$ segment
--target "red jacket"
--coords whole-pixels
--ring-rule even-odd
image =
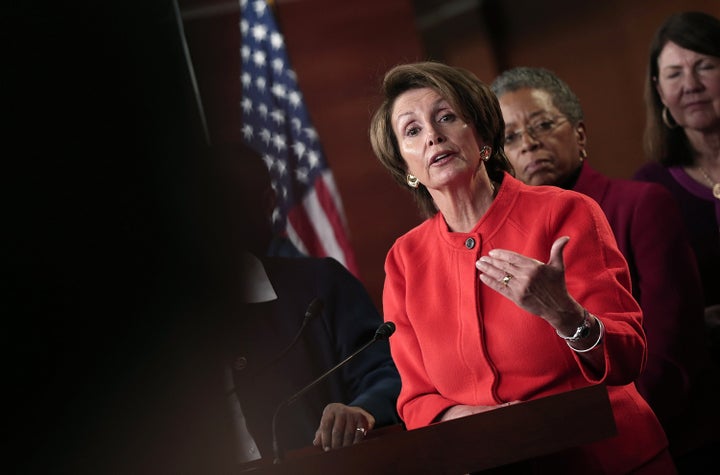
[[[645,364],[646,345],[641,312],[630,291],[630,278],[626,262],[618,248],[602,209],[587,196],[553,187],[528,187],[507,174],[492,205],[470,233],[450,233],[440,213],[398,239],[389,252],[385,263],[386,279],[383,297],[384,317],[398,327],[391,341],[391,351],[403,381],[398,403],[399,412],[409,430],[430,424],[446,409],[456,404],[489,405],[533,399],[598,383],[607,384],[618,430],[618,436],[579,448],[586,463],[583,473],[622,473],[643,464],[668,446],[660,423],[633,384]],[[602,347],[605,354],[605,374],[596,379],[546,321],[523,310],[479,281],[475,262],[493,248],[508,249],[547,263],[552,242],[564,235],[571,237],[564,251],[567,289],[577,301],[604,322],[606,333]],[[570,421],[558,430],[570,430],[581,421]]]

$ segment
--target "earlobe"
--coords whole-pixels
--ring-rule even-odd
[[[587,136],[586,127],[583,121],[580,121],[577,125],[575,129],[575,133],[577,141],[579,146],[584,149],[586,145],[587,141]]]

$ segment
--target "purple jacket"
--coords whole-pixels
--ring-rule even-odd
[[[683,413],[688,401],[690,389],[699,367],[705,356],[702,294],[699,273],[678,207],[672,195],[660,185],[629,180],[611,179],[594,170],[585,162],[573,190],[589,196],[599,203],[606,215],[621,251],[627,260],[632,280],[632,291],[643,312],[643,324],[648,344],[648,359],[646,368],[636,383],[639,391],[650,404],[672,439],[669,429]]]
[[[720,201],[714,198],[710,190],[697,183],[680,167],[665,167],[655,162],[648,162],[635,173],[633,179],[660,184],[671,192],[680,208],[691,244],[694,250],[703,285],[705,306],[720,304],[720,239]]]

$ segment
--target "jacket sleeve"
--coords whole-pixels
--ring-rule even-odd
[[[602,321],[605,328],[605,334],[602,347],[604,352],[605,372],[600,378],[588,370],[579,354],[570,349],[584,376],[591,383],[602,382],[609,385],[624,385],[632,383],[641,373],[646,363],[647,354],[646,337],[642,325],[642,312],[631,292],[631,281],[627,262],[620,251],[604,212],[593,199],[579,193],[568,191],[548,217],[548,235],[550,244],[557,238],[567,235],[571,237],[564,251],[565,277],[568,292],[577,302]]]
[[[651,185],[642,196],[635,209],[631,231],[632,252],[638,276],[638,288],[634,293],[639,296],[639,303],[643,311],[643,324],[648,340],[648,364],[637,382],[638,390],[648,401],[662,422],[682,412],[687,403],[691,385],[702,358],[704,349],[703,330],[702,286],[693,252],[686,235],[683,221],[672,195],[660,186]]]
[[[395,407],[400,387],[400,377],[391,356],[388,341],[376,341],[351,361],[342,370],[343,380],[351,397],[345,404],[361,407],[371,413],[376,419],[376,427],[398,423],[399,419]],[[337,354],[346,357],[373,339],[376,330],[383,322],[382,318],[361,282],[338,262],[328,258],[325,262],[330,268],[329,272],[332,277],[327,281],[332,283],[333,291],[328,293],[331,297],[326,302],[329,313],[333,315],[333,331]]]

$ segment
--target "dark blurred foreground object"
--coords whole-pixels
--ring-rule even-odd
[[[12,49],[6,66],[10,127],[3,156],[10,158],[6,229],[10,234],[3,261],[9,263],[9,299],[3,299],[3,312],[10,324],[3,342],[10,354],[10,378],[6,385],[11,396],[10,463],[12,473],[219,473],[231,467],[230,429],[223,407],[222,376],[212,342],[216,339],[223,275],[215,257],[225,253],[212,247],[216,226],[210,213],[212,184],[208,180],[207,146],[181,46],[173,1],[127,1],[3,6],[3,40]]]

